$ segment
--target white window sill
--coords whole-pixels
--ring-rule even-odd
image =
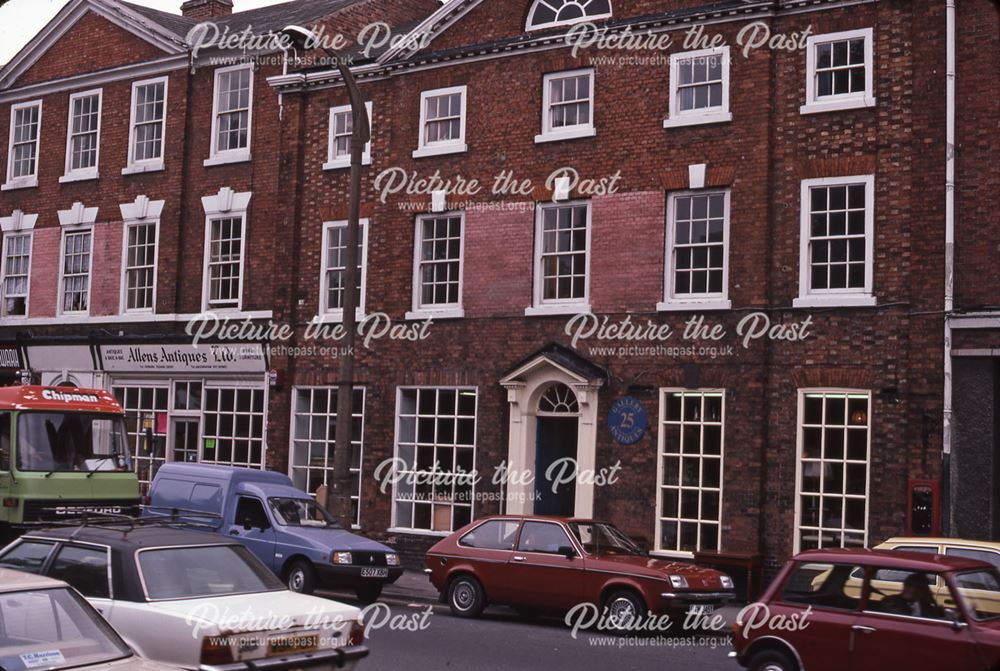
[[[76,174],[66,174],[59,178],[59,183],[69,183],[83,181],[95,180],[99,178],[98,172],[96,171],[81,172]]]
[[[717,111],[719,112],[709,112],[697,114],[685,114],[665,119],[663,122],[663,128],[670,128],[731,122],[733,117],[731,112]]]
[[[537,144],[584,138],[596,137],[597,133],[596,128],[592,127],[584,127],[570,130],[558,130],[548,131],[534,137],[534,142]]]
[[[248,162],[251,161],[251,155],[248,153],[240,153],[238,154],[214,156],[204,161],[203,164],[206,167]]]
[[[5,191],[28,188],[34,188],[38,186],[38,178],[37,176],[29,178],[21,178],[10,181],[0,186],[0,191]]]
[[[312,323],[339,323],[343,322],[344,312],[341,308],[334,310],[329,310],[321,313],[316,316]],[[362,309],[358,308],[355,312],[355,322],[361,322],[366,318],[366,314]]]
[[[691,300],[675,300],[657,303],[656,308],[658,312],[688,312],[730,310],[732,307],[732,300],[721,299]]]
[[[338,170],[352,167],[348,156],[347,158],[339,158],[333,161],[326,162],[321,168],[325,171]],[[365,166],[371,165],[371,157],[367,155],[362,157],[362,165]]]
[[[875,98],[865,96],[840,99],[823,100],[819,100],[809,103],[800,107],[800,114],[804,115],[875,107],[877,102]]]
[[[127,175],[142,174],[147,173],[163,171],[165,167],[163,162],[158,162],[156,163],[131,165],[121,170],[121,175]]]
[[[464,318],[465,313],[463,308],[448,308],[436,309],[424,308],[406,312],[404,319],[407,321],[421,321],[429,319],[437,320],[438,319],[459,319]]]
[[[876,297],[868,295],[850,294],[836,295],[838,294],[831,294],[829,295],[817,295],[800,297],[793,300],[793,308],[815,308],[838,307],[869,307],[878,305]]]
[[[536,316],[553,316],[564,315],[591,314],[592,310],[589,303],[576,303],[572,304],[544,304],[530,307],[525,309],[525,316],[529,317]]]
[[[453,532],[447,531],[433,531],[421,529],[415,529],[395,527],[390,527],[386,532],[410,535],[414,535],[440,537],[448,537]]]
[[[79,311],[75,312],[58,312],[57,315],[58,318],[63,318],[73,320],[84,320],[90,318],[90,313],[87,311]]]
[[[695,553],[679,551],[666,551],[654,550],[649,552],[649,555],[653,557],[659,557],[673,559],[693,559]]]
[[[238,306],[222,306],[204,305],[202,309],[202,314],[223,314],[231,316],[242,314],[242,308]]]
[[[420,158],[445,155],[452,154],[463,153],[467,152],[468,148],[467,144],[463,143],[451,143],[443,145],[437,146],[434,145],[421,147],[411,153],[413,158]]]

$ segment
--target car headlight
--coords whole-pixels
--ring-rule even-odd
[[[724,589],[730,590],[734,589],[734,583],[731,577],[727,575],[721,575],[721,584]]]
[[[686,579],[684,576],[676,575],[670,575],[669,578],[672,587],[676,589],[688,589],[688,584]]]
[[[388,566],[400,566],[400,559],[397,553],[386,553],[386,562]]]
[[[332,563],[337,564],[353,564],[353,558],[351,552],[334,552],[332,556]]]

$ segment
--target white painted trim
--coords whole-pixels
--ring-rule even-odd
[[[331,229],[337,228],[347,228],[348,222],[344,220],[324,222],[322,236],[322,244],[320,256],[319,314],[326,321],[339,322],[343,320],[343,308],[328,308],[327,274],[329,270],[328,248]],[[361,258],[359,259],[361,267],[361,290],[360,301],[355,311],[357,321],[363,320],[365,315],[367,286],[369,231],[369,221],[366,217],[359,220],[359,231],[362,236],[361,243]],[[345,284],[344,292],[348,290]]]
[[[162,76],[133,82],[131,88],[128,143],[127,166],[122,171],[122,175],[135,174],[163,170],[165,161],[167,133],[167,125],[166,121],[168,108],[169,88],[169,76]],[[135,160],[136,127],[137,123],[136,114],[137,88],[153,85],[161,83],[164,87],[164,94],[163,105],[164,113],[161,122],[161,156],[155,159]]]
[[[865,175],[811,179],[802,180],[800,198],[800,268],[799,295],[793,302],[793,307],[871,306],[876,304],[877,300],[873,292],[875,248],[875,176],[871,174]],[[865,286],[863,290],[811,290],[811,189],[815,187],[846,186],[864,184],[866,196],[865,221],[866,266],[865,277]]]
[[[670,192],[667,200],[666,245],[664,267],[664,297],[662,302],[657,304],[657,311],[730,309],[732,305],[728,295],[729,281],[729,260],[731,245],[730,229],[731,191],[728,187],[724,189],[705,189]],[[675,278],[673,264],[673,257],[675,242],[676,219],[675,215],[677,198],[709,195],[724,194],[723,255],[723,287],[721,292],[698,294],[675,295],[674,284]]]
[[[800,114],[809,114],[852,109],[874,107],[877,102],[874,96],[874,61],[873,28],[867,28],[812,36],[807,38],[806,49],[806,102],[800,109]],[[816,90],[816,52],[818,46],[832,42],[856,39],[860,37],[865,39],[865,63],[866,83],[864,92],[837,95],[819,96]]]
[[[252,64],[239,64],[217,68],[213,74],[213,94],[210,157],[203,162],[206,167],[216,165],[247,161],[251,160],[254,93],[254,73]],[[234,149],[222,151],[218,149],[218,129],[220,93],[219,86],[220,76],[225,73],[246,70],[250,73],[248,97],[247,120],[247,144],[245,148]]]
[[[27,214],[16,208],[9,217],[0,217],[0,229],[4,233],[16,232],[34,230],[39,214]]]
[[[555,27],[566,26],[608,18],[613,15],[613,10],[606,13],[587,15],[582,18],[564,21],[554,21],[543,23],[536,25],[532,25],[534,15],[539,5],[539,0],[535,0],[528,12],[525,27],[525,32],[548,29]],[[611,7],[610,0],[609,1],[609,7]]]
[[[120,303],[119,310],[120,314],[143,314],[154,313],[156,309],[159,266],[160,240],[160,225],[159,212],[155,217],[136,219],[126,218],[122,229],[122,250],[120,292]],[[148,308],[128,308],[128,289],[127,280],[129,227],[152,225],[154,229],[154,249],[152,287],[152,305]],[[161,210],[164,201],[158,201]],[[123,211],[126,206],[122,206]]]
[[[59,178],[59,183],[81,181],[99,178],[101,137],[103,104],[103,89],[99,88],[72,94],[69,98],[65,164],[63,176]],[[85,98],[97,96],[97,127],[96,132],[97,138],[95,160],[94,166],[87,168],[73,170],[72,165],[72,142],[73,136],[74,102],[78,99]]]
[[[29,227],[10,231],[4,229],[3,240],[0,259],[0,315],[3,319],[3,325],[7,324],[9,318],[6,314],[6,297],[5,288],[7,273],[7,258],[8,244],[11,238],[27,234],[29,241],[29,249],[27,275],[28,286],[25,296],[25,319],[30,314],[31,280],[31,272],[34,255],[33,225]]]
[[[205,213],[205,222],[203,258],[202,307],[203,312],[242,313],[245,283],[245,268],[247,253],[248,223],[248,209],[253,192],[234,192],[230,187],[223,187],[216,195],[203,197],[202,202]],[[237,307],[213,307],[210,303],[210,276],[209,267],[211,252],[211,227],[213,220],[237,218],[242,220],[241,227],[240,281]]]
[[[951,315],[948,319],[952,329],[971,329],[1000,328],[1000,316],[978,315],[980,316],[964,315]]]
[[[464,317],[463,297],[464,293],[464,267],[466,220],[464,210],[438,213],[417,215],[415,222],[415,237],[413,257],[412,290],[411,311],[406,313],[406,320],[424,320],[428,318],[446,319]],[[422,256],[423,228],[422,223],[429,219],[448,219],[458,217],[460,221],[460,247],[459,252],[458,303],[424,305],[421,300],[422,292],[421,272]]]
[[[56,315],[60,317],[68,317],[77,316],[84,317],[89,316],[92,308],[93,278],[93,267],[95,252],[95,225],[91,222],[84,224],[76,224],[71,226],[63,225],[61,233],[57,293]],[[87,310],[66,311],[63,309],[65,293],[65,273],[66,239],[68,235],[88,233],[90,237],[89,265],[87,277]],[[96,211],[98,208],[90,208]]]
[[[666,128],[727,122],[731,121],[733,117],[730,110],[730,47],[719,47],[672,54],[670,58],[669,106],[667,118],[663,122],[663,127]],[[721,59],[722,95],[722,102],[719,106],[683,111],[679,109],[680,102],[678,94],[680,77],[679,66],[682,61],[715,58]]]
[[[591,313],[590,298],[592,247],[592,200],[575,200],[555,203],[538,203],[535,215],[535,231],[533,269],[533,304],[525,310],[525,316],[545,316],[550,315]],[[544,299],[542,256],[544,241],[543,228],[545,210],[558,209],[586,205],[586,256],[585,269],[586,275],[584,297],[576,299]]]
[[[334,148],[335,118],[340,113],[352,113],[351,105],[343,105],[330,108],[328,126],[328,145],[327,160],[323,166],[323,170],[333,170],[345,168],[350,168],[351,163],[350,148],[347,154],[337,157],[333,156]],[[362,158],[362,165],[370,165],[372,161],[371,154],[371,139],[365,146]],[[368,100],[365,104],[369,120],[370,128],[373,122],[373,102]]]
[[[204,318],[208,315],[218,315],[220,319],[236,321],[247,320],[265,320],[274,318],[273,311],[269,310],[247,311],[226,311],[220,310],[216,312],[190,313],[181,314],[175,313],[154,314],[150,313],[130,313],[126,315],[94,316],[79,314],[67,313],[60,318],[40,317],[35,317],[23,319],[4,319],[2,326],[50,326],[70,323],[95,324],[141,323],[182,323]]]
[[[40,150],[40,143],[42,132],[43,110],[43,101],[40,99],[16,104],[10,107],[8,150],[6,181],[0,189],[5,191],[21,188],[28,188],[37,187],[41,161]],[[33,174],[13,177],[15,120],[17,111],[38,106],[38,119],[35,143],[35,162]]]
[[[542,118],[541,133],[534,138],[535,143],[542,143],[587,137],[594,137],[597,133],[595,124],[596,104],[595,90],[596,70],[592,68],[583,68],[574,70],[551,73],[543,76],[542,97]],[[555,81],[587,75],[589,79],[589,123],[561,127],[555,130],[551,124],[551,84]]]
[[[71,209],[57,211],[60,227],[67,228],[85,226],[91,226],[96,223],[99,207],[87,207],[81,202],[77,201],[72,204]]]
[[[74,75],[0,92],[0,104],[23,99],[76,90],[80,88],[102,86],[110,83],[129,80],[139,77],[145,77],[174,71],[187,69],[188,63],[187,57],[182,55],[111,68],[97,72]]]
[[[420,112],[418,132],[418,148],[412,152],[413,158],[418,158],[456,153],[466,152],[468,148],[466,142],[466,131],[468,90],[466,85],[422,91],[420,99]],[[425,142],[425,131],[428,121],[426,116],[427,110],[427,100],[431,98],[455,94],[461,94],[461,107],[460,134],[459,138],[446,141],[440,141],[429,143]]]

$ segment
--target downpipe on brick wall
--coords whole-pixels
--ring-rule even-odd
[[[955,231],[955,191],[956,155],[955,144],[956,122],[956,17],[957,11],[956,0],[946,0],[946,186],[945,221],[945,276],[944,299],[944,381],[942,455],[943,465],[942,479],[950,479],[950,459],[952,443],[952,398],[953,394],[952,369],[952,333],[951,320],[954,307],[954,253]],[[945,512],[944,529],[950,533],[950,512]],[[944,483],[946,492],[951,492],[950,483]],[[948,511],[949,503],[941,509]]]

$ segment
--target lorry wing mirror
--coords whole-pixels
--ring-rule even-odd
[[[244,519],[243,524],[243,528],[245,531],[249,531],[253,529],[253,524],[251,518],[248,517]]]

